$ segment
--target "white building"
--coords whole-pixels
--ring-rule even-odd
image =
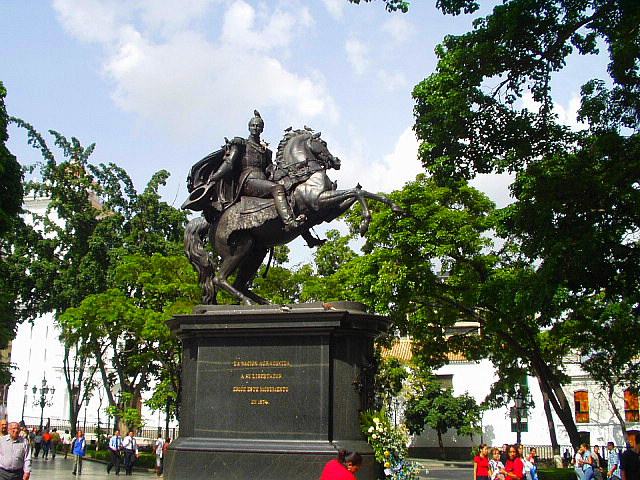
[[[573,399],[573,413],[579,431],[588,443],[603,445],[612,440],[618,446],[625,445],[622,431],[604,391],[579,367],[578,358],[567,358],[566,363],[571,382],[563,388],[570,403]],[[448,458],[469,458],[470,449],[481,443],[499,447],[506,443],[517,443],[516,423],[512,412],[513,404],[497,409],[486,411],[482,418],[482,435],[471,438],[457,435],[454,429],[442,436]],[[467,360],[462,356],[451,355],[448,364],[434,372],[441,382],[452,387],[454,395],[469,394],[479,403],[483,402],[497,378],[492,364],[487,360],[476,362]],[[538,453],[543,457],[551,457],[550,435],[541,392],[536,377],[528,376],[526,382],[534,407],[525,411],[522,420],[521,442],[526,446],[538,446]],[[640,430],[637,392],[618,390],[615,395],[618,407],[625,418],[627,431]],[[411,448],[412,454],[418,456],[435,457],[439,455],[438,439],[435,430],[427,429],[421,435],[414,438]],[[411,360],[411,349],[410,340],[403,338],[396,343],[391,350],[385,351],[384,356],[394,356],[405,362]],[[557,440],[562,452],[571,445],[566,430],[554,412],[553,416]],[[540,446],[550,447],[541,451]]]

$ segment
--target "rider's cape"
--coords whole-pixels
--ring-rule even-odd
[[[190,194],[188,199],[182,204],[181,208],[196,211],[200,211],[211,207],[220,212],[234,202],[238,190],[237,181],[237,175],[226,176],[218,182],[209,182],[210,176],[218,170],[224,160],[225,154],[230,144],[228,143],[224,147],[209,154],[192,166],[187,178],[187,189]],[[231,143],[237,143],[235,138]]]

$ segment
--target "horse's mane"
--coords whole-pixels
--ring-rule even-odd
[[[284,152],[285,148],[289,142],[298,137],[302,135],[309,135],[313,134],[313,130],[310,128],[305,126],[304,129],[291,130],[291,127],[285,131],[285,133],[281,141],[279,142],[276,154],[276,163],[282,163],[284,159]]]

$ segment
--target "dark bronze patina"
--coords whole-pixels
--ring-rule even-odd
[[[346,211],[357,201],[362,205],[363,217],[360,227],[360,234],[365,235],[371,219],[365,198],[369,198],[385,203],[397,214],[403,210],[386,197],[365,191],[358,184],[354,189],[338,190],[325,173],[328,168],[340,169],[340,160],[329,152],[320,132],[315,133],[308,126],[298,130],[287,129],[278,146],[275,163],[272,162],[272,152],[260,138],[265,123],[256,110],[249,124],[250,135],[246,139],[237,137],[230,141],[226,139],[224,147],[208,155],[193,166],[187,181],[190,195],[181,208],[204,212],[202,217],[191,220],[185,231],[185,247],[187,255],[197,272],[204,292],[203,300],[205,304],[216,304],[216,292],[220,287],[245,304],[270,304],[267,300],[250,291],[248,287],[270,248],[288,243],[301,234],[311,248],[324,242],[312,236],[308,229],[323,222],[330,222]],[[218,256],[212,256],[204,247],[204,239],[208,236]],[[227,279],[235,272],[237,277],[232,285]]]

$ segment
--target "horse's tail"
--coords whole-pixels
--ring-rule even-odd
[[[212,256],[204,247],[204,240],[207,236],[211,225],[204,217],[199,217],[190,221],[186,226],[184,236],[185,250],[187,257],[195,269],[199,276],[199,284],[203,291],[203,303],[206,305],[212,305],[217,304],[217,290],[213,280],[217,266],[212,260]]]

